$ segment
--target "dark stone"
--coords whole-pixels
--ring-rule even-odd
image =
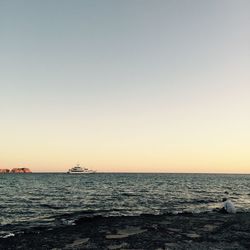
[[[76,225],[60,225],[53,228],[40,227],[25,230],[21,233],[16,232],[14,236],[6,238],[0,238],[0,249],[8,250],[21,249],[27,250],[32,249],[40,250],[45,249],[96,249],[100,250],[105,249],[175,249],[250,249],[250,213],[240,213],[231,215],[215,213],[208,213],[204,214],[195,214],[191,216],[190,214],[178,215],[151,215],[112,217],[105,218],[100,216],[77,219]]]

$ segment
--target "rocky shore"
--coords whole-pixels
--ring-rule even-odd
[[[63,225],[53,228],[38,228],[28,229],[11,237],[0,239],[0,249],[37,249],[51,249],[55,250],[64,249],[127,249],[193,249],[250,249],[250,213],[226,214],[214,213],[171,215],[145,215],[130,217],[104,217],[98,216],[90,218],[81,218],[75,221],[74,225]]]

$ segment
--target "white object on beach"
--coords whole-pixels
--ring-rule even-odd
[[[12,233],[10,233],[6,235],[1,238],[6,238],[13,237],[16,235]]]
[[[234,205],[231,200],[227,200],[224,202],[224,206],[223,206],[226,212],[229,213],[236,213],[236,210]]]

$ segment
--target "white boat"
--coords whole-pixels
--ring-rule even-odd
[[[85,167],[84,168],[79,165],[81,164],[77,164],[77,165],[70,169],[69,169],[67,173],[72,174],[91,174],[97,172],[92,170],[91,170]]]

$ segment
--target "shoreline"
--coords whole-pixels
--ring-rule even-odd
[[[76,220],[74,225],[61,225],[57,227],[39,227],[27,229],[13,236],[6,238],[0,238],[0,248],[12,250],[17,249],[53,249],[53,250],[66,249],[162,249],[250,249],[250,213],[223,214],[212,212],[211,213],[193,214],[184,214],[172,215],[168,214],[162,215],[155,215],[145,214],[138,216],[127,216],[105,217],[100,216],[90,217],[82,217]]]
[[[94,173],[97,174],[147,174],[157,174],[162,175],[160,174],[178,175],[250,175],[250,173],[236,172],[210,172],[212,173],[206,172],[108,172],[98,171]],[[31,171],[33,172],[28,172],[26,173],[33,174],[68,174],[67,171],[57,172],[43,172]],[[9,172],[0,172],[0,174],[17,174],[18,173]],[[19,172],[18,172],[19,175],[21,173]]]

